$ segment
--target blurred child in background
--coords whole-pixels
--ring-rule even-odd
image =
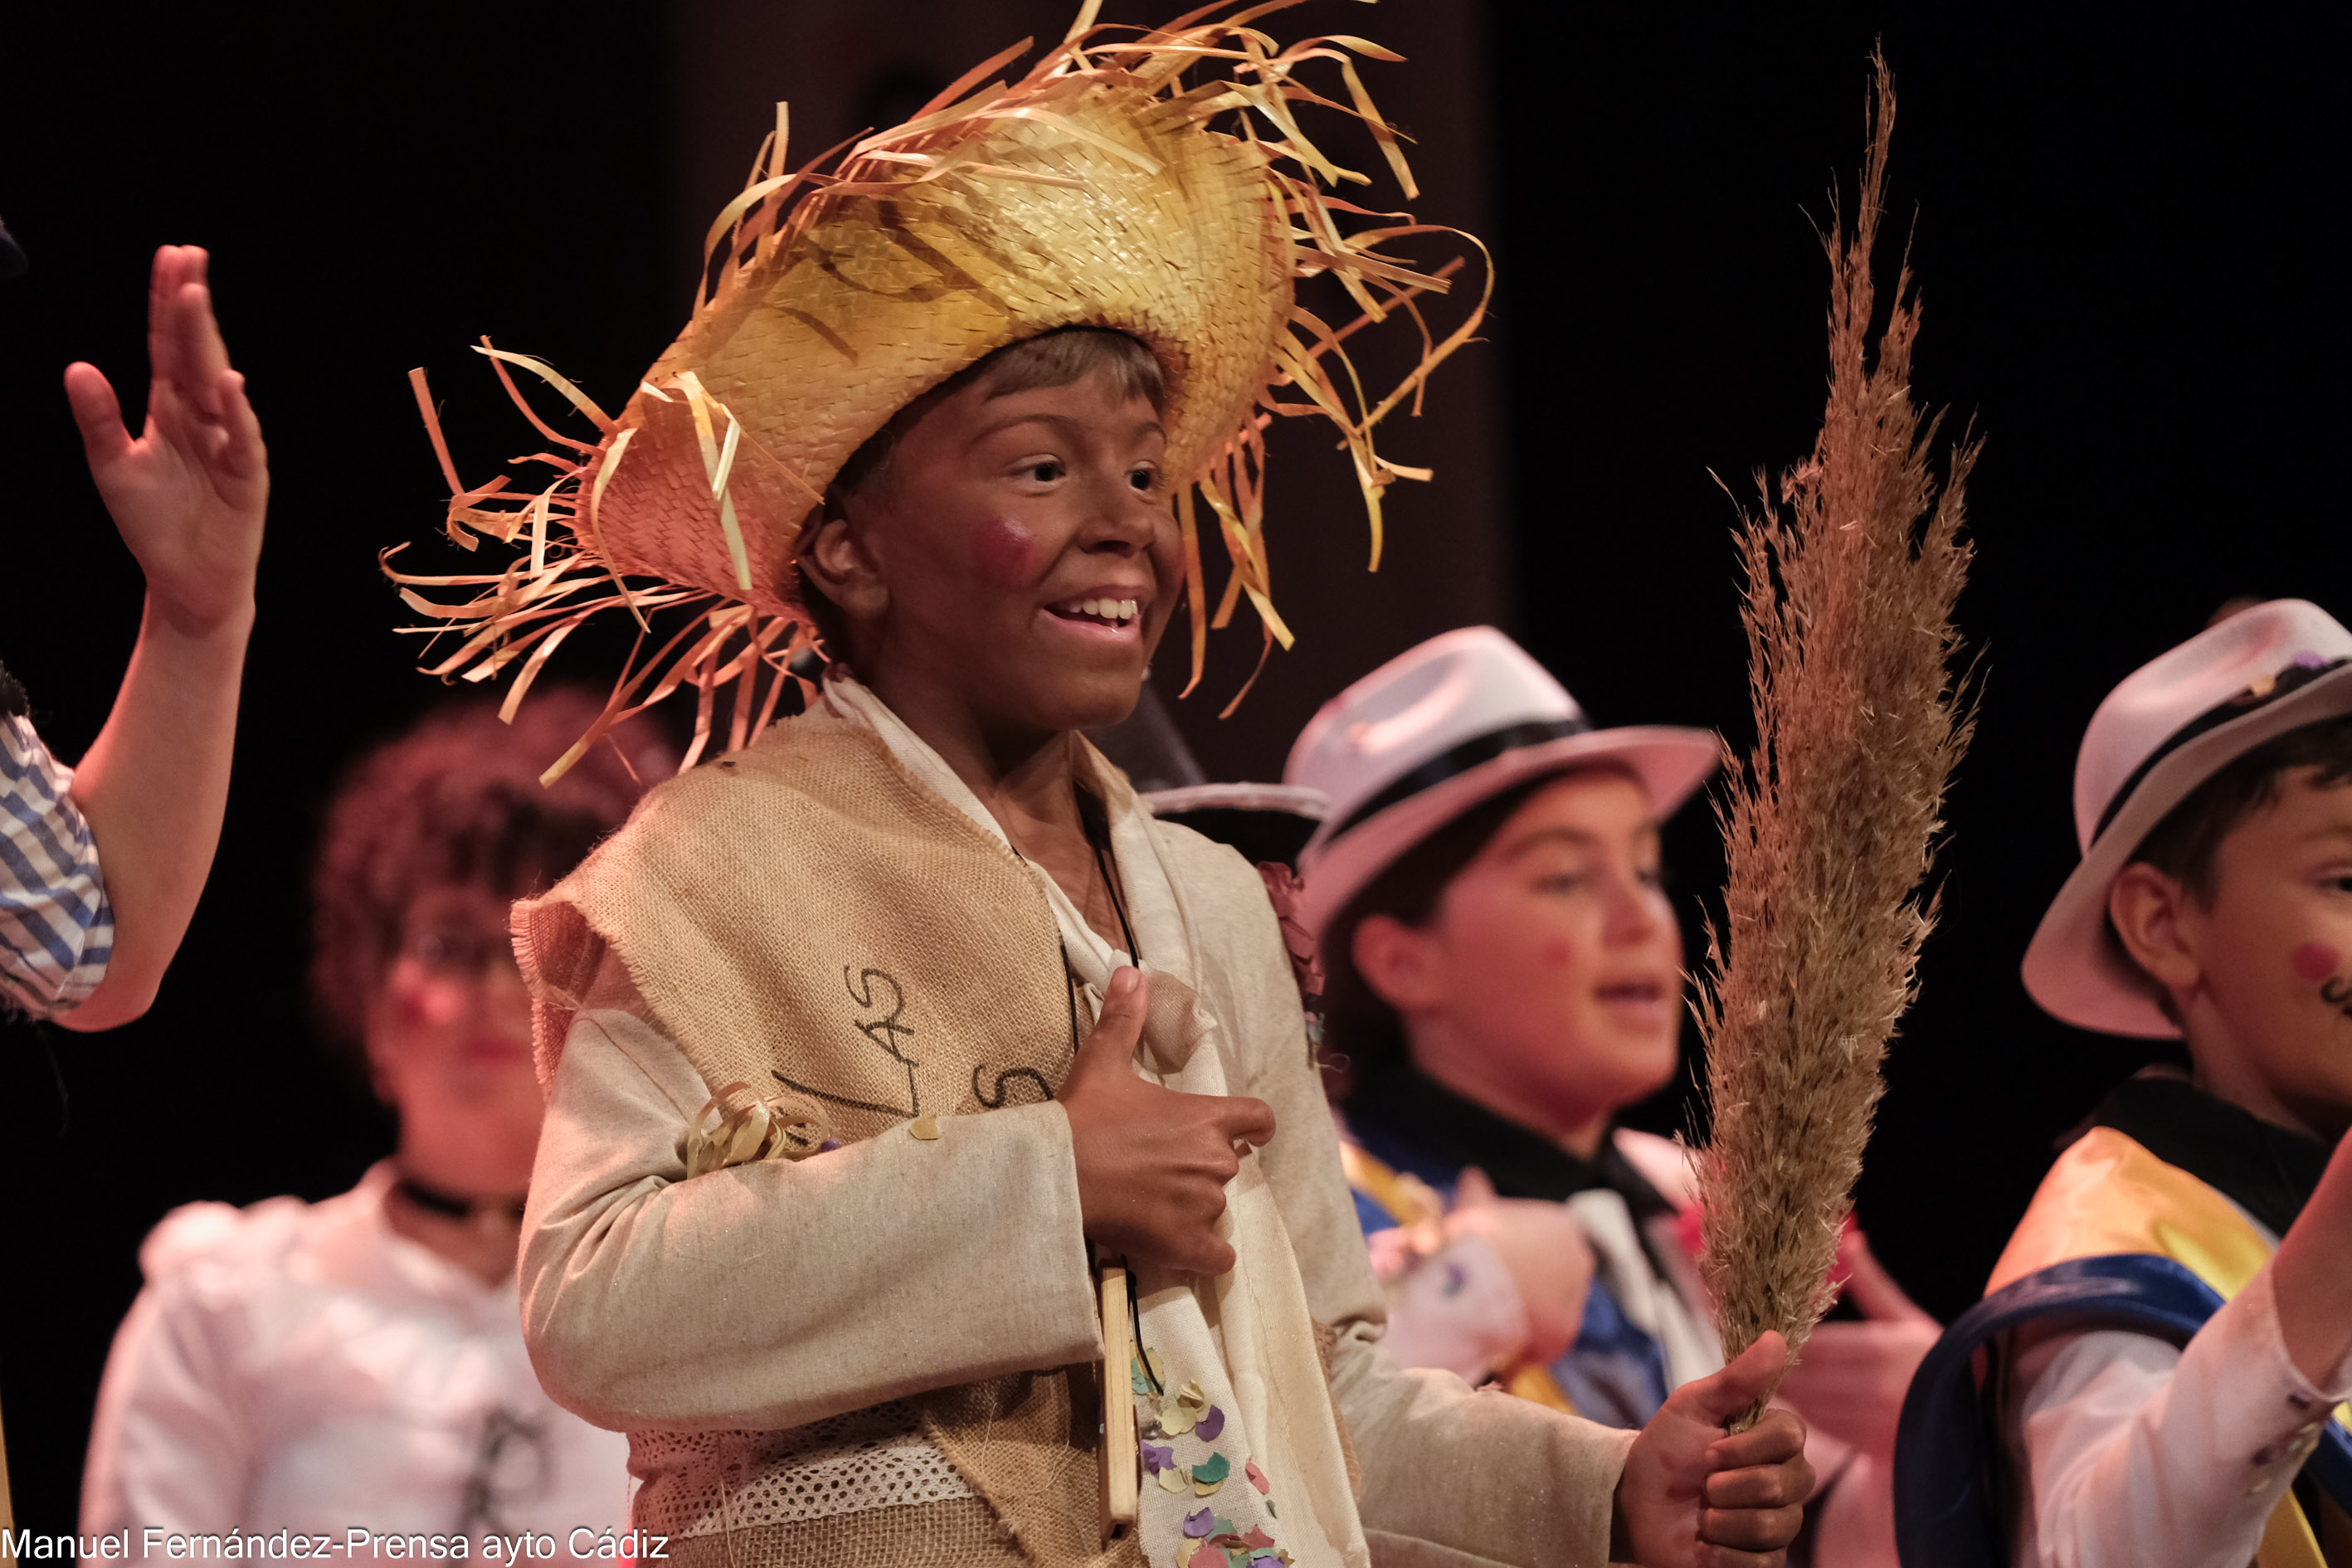
[[[1285,779],[1327,795],[1328,814],[1305,851],[1300,917],[1316,937],[1323,973],[1326,1051],[1345,1065],[1349,1170],[1362,1223],[1392,1300],[1386,1346],[1407,1364],[1436,1367],[1622,1428],[1650,1422],[1674,1390],[1722,1366],[1711,1310],[1695,1268],[1694,1178],[1679,1144],[1615,1125],[1617,1114],[1662,1089],[1675,1075],[1685,1006],[1681,932],[1663,883],[1659,826],[1716,771],[1721,744],[1710,731],[1661,727],[1594,728],[1550,675],[1498,631],[1480,626],[1445,634],[1402,655],[1328,703],[1295,745]],[[1816,1433],[1809,1454],[1823,1479],[1792,1562],[1894,1566],[1889,1475],[1896,1414],[1912,1370],[1937,1332],[1853,1234],[1845,1249],[1851,1297],[1874,1321],[1823,1324],[1782,1389]]]
[[[332,800],[316,869],[315,997],[330,1029],[358,1050],[377,1094],[399,1114],[398,1146],[349,1193],[316,1205],[284,1196],[246,1208],[194,1204],[168,1215],[142,1249],[147,1283],[118,1335],[103,1382],[85,1478],[83,1530],[151,1526],[191,1531],[368,1529],[481,1534],[625,1524],[626,1442],[560,1409],[541,1393],[524,1350],[513,1274],[522,1208],[544,1109],[532,1059],[530,1005],[511,953],[507,912],[513,899],[549,887],[630,813],[644,780],[667,776],[674,761],[641,731],[619,731],[549,788],[538,771],[594,718],[600,704],[582,694],[541,691],[509,728],[486,706],[440,711],[366,758]]]

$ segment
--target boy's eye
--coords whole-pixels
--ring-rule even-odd
[[[1029,465],[1026,470],[1026,477],[1037,483],[1050,483],[1057,480],[1065,475],[1065,467],[1059,459],[1045,458]]]
[[[1156,471],[1147,467],[1131,470],[1129,476],[1130,486],[1139,493],[1149,493],[1155,488],[1158,477]]]
[[[1539,878],[1536,885],[1539,891],[1554,893],[1570,893],[1581,889],[1587,879],[1583,873],[1553,873]]]

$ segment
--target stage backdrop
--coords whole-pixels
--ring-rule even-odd
[[[1317,0],[1274,26],[1365,33],[1414,58],[1365,70],[1375,97],[1413,135],[1427,216],[1481,230],[1495,243],[1504,284],[1487,337],[1444,370],[1425,416],[1389,434],[1399,458],[1437,467],[1435,486],[1397,488],[1388,566],[1365,578],[1361,517],[1339,455],[1302,430],[1280,430],[1270,530],[1275,585],[1300,637],[1232,721],[1213,718],[1257,654],[1246,629],[1220,639],[1205,690],[1175,710],[1213,776],[1269,777],[1313,705],[1381,658],[1439,629],[1481,619],[1514,627],[1604,722],[1698,722],[1747,738],[1727,486],[1803,454],[1821,413],[1824,269],[1811,227],[1860,153],[1865,54],[1882,37],[1901,89],[1887,258],[1908,234],[1927,303],[1918,387],[1989,440],[1971,502],[1979,562],[1960,616],[1984,663],[1984,727],[1952,797],[1943,909],[1863,1181],[1862,1215],[1896,1273],[1938,1314],[1968,1304],[2062,1133],[2151,1049],[2073,1034],[2040,1018],[2014,978],[2032,922],[2073,861],[2067,783],[2074,742],[2100,693],[2236,594],[2303,595],[2352,616],[2340,548],[2345,390],[2335,31],[2174,6],[2083,18],[2043,5],[1570,8],[1543,4]],[[428,365],[465,472],[483,477],[517,449],[519,424],[466,343],[478,333],[547,357],[615,403],[683,320],[702,232],[786,97],[804,151],[901,113],[970,62],[1024,34],[1058,37],[1067,15],[1037,0],[587,0],[558,9],[502,0],[348,0],[329,8],[272,2],[210,15],[20,5],[0,40],[0,212],[34,256],[33,275],[0,288],[0,650],[68,758],[96,733],[137,625],[138,576],[89,488],[57,379],[68,359],[93,358],[138,398],[146,257],[163,241],[212,245],[221,315],[268,431],[277,484],[235,785],[217,875],[152,1016],[100,1038],[0,1025],[0,1183],[9,1194],[0,1381],[20,1523],[71,1528],[89,1410],[109,1337],[136,1288],[138,1240],[176,1203],[333,1194],[389,1145],[384,1121],[320,1050],[305,1005],[305,872],[322,792],[353,752],[444,695],[417,674],[374,552],[432,528],[443,492],[404,378]],[[1720,873],[1707,812],[1694,806],[1668,832],[1690,941]],[[1687,1083],[1640,1110],[1644,1126],[1680,1125]]]

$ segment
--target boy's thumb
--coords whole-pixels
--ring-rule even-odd
[[[1768,1398],[1779,1384],[1790,1363],[1786,1340],[1776,1331],[1768,1331],[1720,1372],[1685,1386],[1710,1426],[1723,1426],[1749,1406]]]
[[[1123,1066],[1130,1060],[1139,1041],[1147,1009],[1147,987],[1142,973],[1131,966],[1124,966],[1115,972],[1106,989],[1105,998],[1093,1026],[1076,1054],[1080,1067],[1097,1058],[1109,1058]]]

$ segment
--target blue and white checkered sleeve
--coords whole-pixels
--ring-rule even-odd
[[[0,714],[0,998],[35,1017],[66,1013],[88,997],[102,978],[112,949],[113,921],[90,829],[68,794],[73,774],[53,758],[27,720]]]

